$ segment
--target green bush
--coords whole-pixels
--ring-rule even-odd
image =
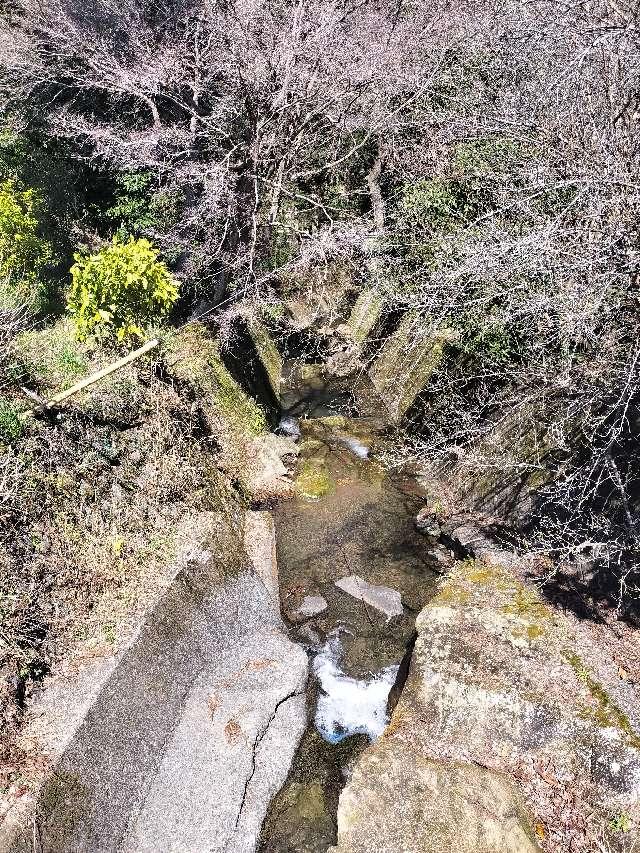
[[[39,234],[38,208],[40,203],[37,193],[31,189],[21,191],[15,181],[7,180],[0,183],[0,307],[12,308],[24,303],[30,304],[37,303],[45,292],[41,277],[43,270],[52,258],[51,247]]]
[[[460,201],[452,184],[441,178],[424,179],[405,186],[399,205],[398,218],[399,226],[411,230],[421,231],[439,229],[449,230],[457,219]]]
[[[459,334],[457,345],[458,349],[469,357],[490,362],[494,364],[504,364],[518,357],[519,345],[517,329],[503,321],[497,309],[490,308],[483,311],[466,310],[460,313],[451,320]]]
[[[20,419],[18,409],[12,404],[5,400],[0,400],[0,442],[6,443],[10,443],[16,440],[22,435],[23,429],[22,421]]]
[[[106,218],[117,225],[117,232],[119,237],[139,236],[147,232],[159,229],[165,231],[178,220],[180,206],[183,201],[183,196],[178,190],[162,189],[153,189],[153,175],[147,171],[128,171],[117,175],[115,181],[114,202],[106,211]]]
[[[74,320],[78,337],[83,340],[90,335],[99,338],[115,335],[120,342],[131,336],[144,337],[145,328],[161,320],[172,308],[178,297],[178,285],[164,263],[158,260],[158,252],[148,240],[131,238],[125,242],[115,236],[113,242],[90,256],[75,255],[76,262],[71,269],[72,282],[68,298],[68,308]]]
[[[28,142],[25,137],[20,135],[5,127],[0,130],[0,179],[4,180],[11,179],[19,179],[21,175],[25,162],[27,162],[30,154]]]

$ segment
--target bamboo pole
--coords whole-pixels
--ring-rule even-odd
[[[159,339],[152,339],[139,348],[135,350],[113,363],[80,381],[72,386],[68,389],[56,395],[44,403],[44,408],[49,409],[58,405],[68,398],[90,386],[148,352],[159,344]],[[26,415],[33,413],[29,412],[24,414]]]

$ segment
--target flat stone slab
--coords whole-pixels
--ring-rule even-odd
[[[291,739],[299,740],[304,724],[304,705],[305,667],[299,652],[278,630],[273,628],[257,631],[226,654],[219,667],[205,672],[196,680],[185,699],[179,722],[164,749],[162,759],[143,802],[130,820],[122,853],[155,853],[162,851],[224,850],[233,853],[253,852],[268,804],[286,779],[280,756],[291,753]]]
[[[323,612],[328,607],[326,599],[322,596],[319,595],[315,596],[305,596],[299,606],[291,615],[295,620],[310,618]]]
[[[285,781],[306,721],[305,691],[308,667],[306,652],[286,637],[272,586],[272,530],[260,514],[249,515],[247,529],[255,547],[252,566],[243,547],[241,531],[230,531],[206,551],[182,567],[117,663],[70,738],[40,792],[33,816],[8,838],[0,831],[0,850],[7,853],[32,853],[34,834],[39,838],[38,850],[63,853],[254,853],[269,802]]]
[[[388,619],[403,613],[403,608],[401,600],[401,594],[397,591],[385,586],[371,584],[359,576],[351,575],[336,581],[335,585],[353,597],[367,604],[385,614]]]

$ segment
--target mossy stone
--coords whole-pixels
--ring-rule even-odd
[[[328,494],[332,494],[335,490],[335,482],[326,467],[321,464],[321,460],[308,459],[303,463],[302,468],[296,477],[295,484],[297,492],[307,498],[317,500]]]

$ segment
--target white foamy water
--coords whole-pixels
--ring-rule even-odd
[[[369,448],[357,439],[352,437],[343,437],[339,440],[358,457],[363,459],[368,457],[369,453]]]
[[[338,665],[342,652],[342,647],[337,635],[328,639],[314,659],[313,668],[321,686],[315,720],[316,728],[326,741],[334,743],[354,734],[367,734],[372,741],[382,734],[388,721],[386,707],[389,693],[395,681],[399,666],[388,666],[369,680],[352,678],[344,674]]]
[[[294,438],[300,437],[301,433],[300,427],[297,419],[290,416],[283,416],[279,423],[279,428],[284,434]]]

